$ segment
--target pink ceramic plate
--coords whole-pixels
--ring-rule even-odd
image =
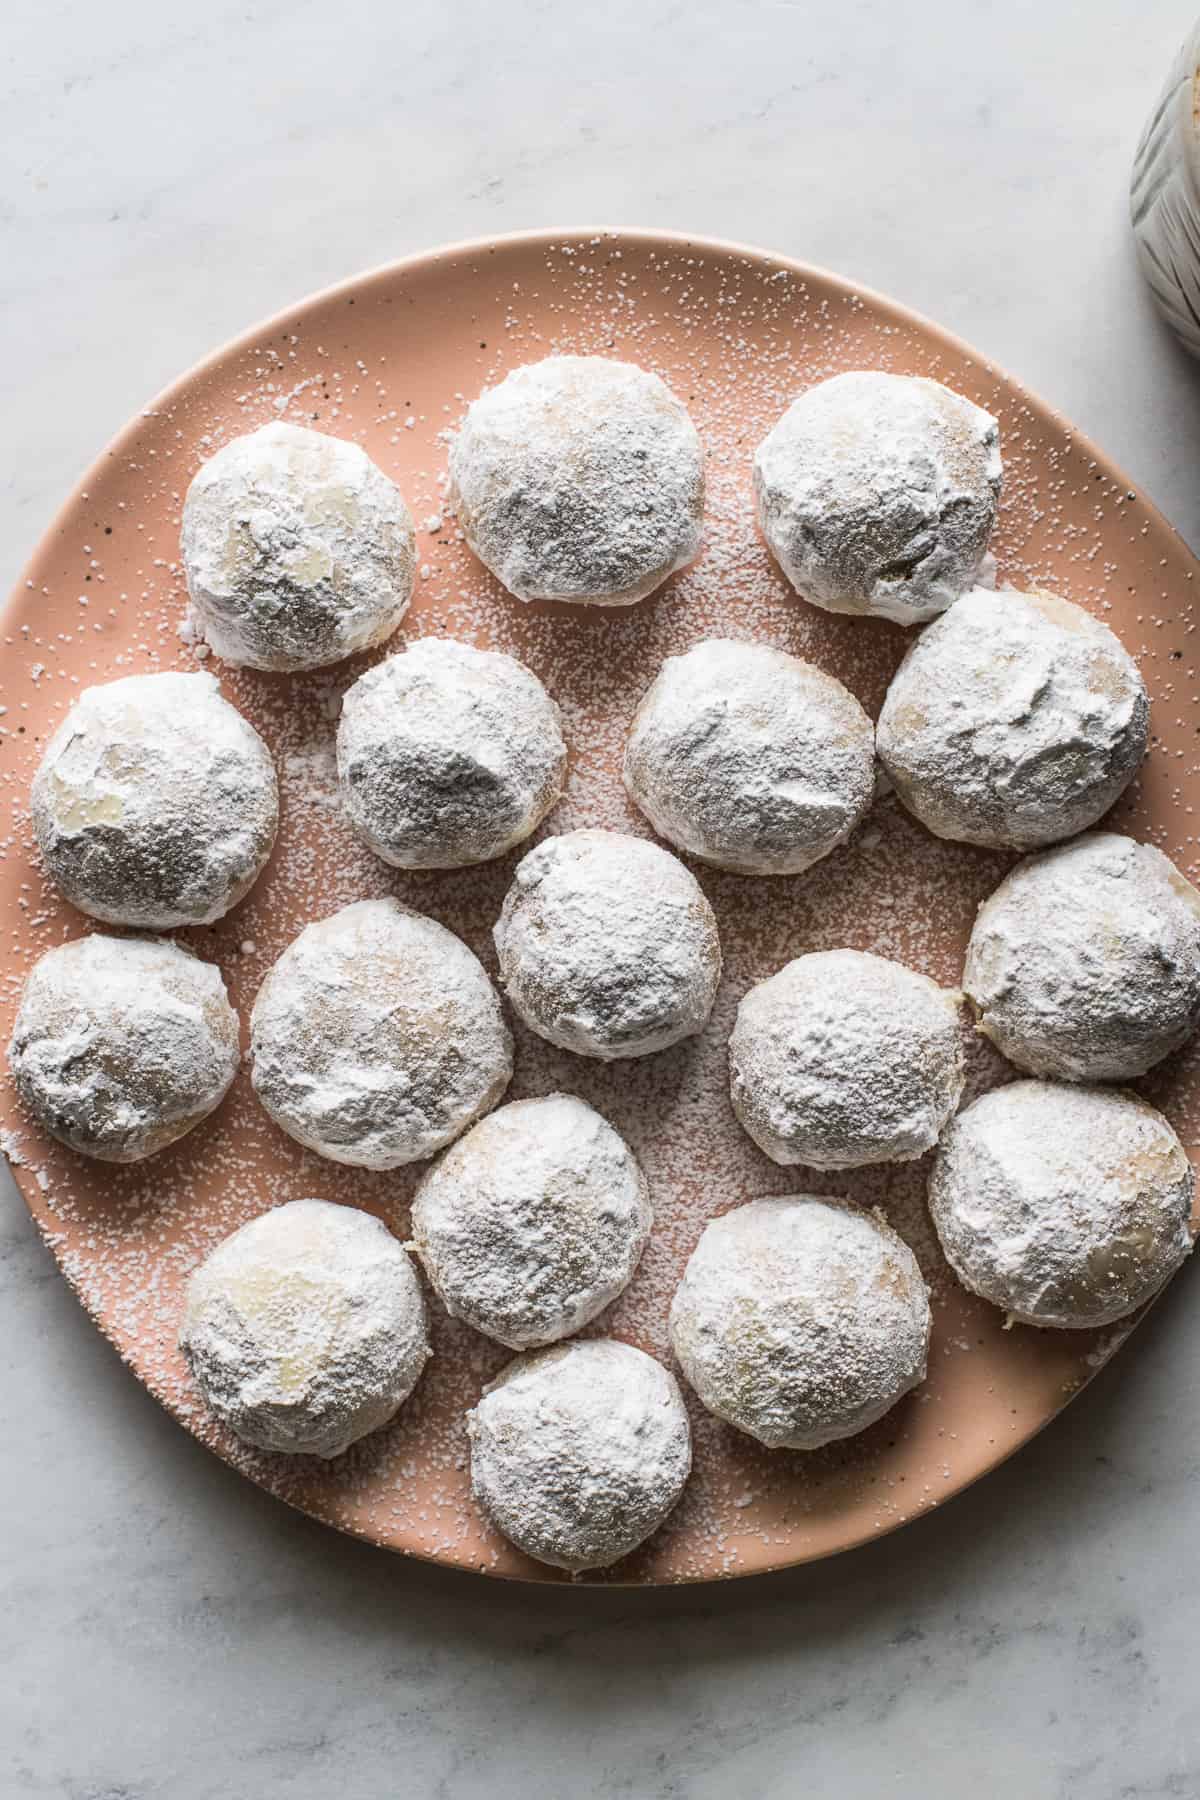
[[[1113,822],[1158,844],[1195,877],[1197,779],[1191,591],[1197,563],[1151,505],[1057,415],[963,345],[901,307],[824,273],[736,246],[639,231],[532,233],[413,257],[308,300],[217,353],[134,419],[86,476],[40,545],[3,618],[3,769],[9,816],[0,884],[8,931],[5,1034],[30,960],[88,925],[44,885],[31,850],[26,794],[42,745],[82,686],[130,672],[198,663],[179,631],[186,604],[177,551],[181,499],[199,462],[226,438],[280,416],[359,440],[401,486],[417,518],[420,573],[414,605],[397,642],[434,631],[508,649],[530,663],[562,706],[574,751],[568,793],[544,833],[597,823],[644,833],[618,779],[621,745],[636,702],[664,656],[708,635],[751,636],[812,658],[846,682],[874,715],[907,639],[897,628],[828,616],[795,599],[755,533],[748,480],[753,447],[797,390],[837,370],[866,365],[934,375],[999,415],[1006,469],[997,551],[1001,580],[1047,585],[1108,619],[1139,659],[1153,698],[1153,750]],[[756,1195],[816,1187],[881,1205],[916,1249],[934,1289],[934,1341],[927,1384],[862,1437],[815,1454],[769,1453],[695,1410],[696,1470],[679,1511],[645,1548],[598,1579],[636,1584],[747,1574],[826,1555],[883,1533],[938,1504],[998,1463],[1064,1406],[1128,1334],[1004,1331],[999,1313],[961,1292],[941,1262],[924,1210],[925,1163],[833,1177],[781,1170],[759,1154],[731,1117],[723,1047],[744,989],[800,951],[847,944],[898,957],[953,986],[974,909],[1008,866],[1004,856],[938,843],[886,799],[853,841],[803,878],[753,881],[696,869],[721,921],[727,973],[705,1037],[657,1057],[606,1066],[554,1051],[519,1028],[512,1097],[567,1088],[595,1104],[632,1142],[652,1182],[657,1228],[636,1280],[599,1326],[669,1360],[665,1316],[678,1275],[707,1217]],[[0,1123],[22,1193],[69,1281],[133,1371],[191,1432],[251,1478],[314,1517],[398,1551],[503,1576],[561,1579],[512,1550],[478,1515],[470,1497],[463,1416],[506,1354],[433,1308],[434,1360],[398,1421],[332,1464],[257,1454],[215,1426],[198,1404],[174,1341],[182,1284],[193,1265],[228,1231],[271,1204],[310,1193],[373,1210],[403,1235],[417,1169],[379,1176],[336,1167],[304,1152],[266,1120],[242,1071],[226,1104],[180,1145],[134,1169],[90,1164],[44,1139],[4,1085]],[[709,452],[706,546],[698,562],[644,604],[618,614],[516,604],[481,570],[443,512],[444,436],[482,385],[557,348],[625,357],[658,370],[689,405]],[[220,926],[183,935],[222,967],[244,1020],[265,970],[304,922],[361,896],[394,892],[459,932],[493,969],[490,935],[516,856],[475,872],[406,876],[386,869],[348,835],[333,793],[331,745],[340,694],[362,664],[295,681],[214,666],[226,691],[265,735],[280,764],[285,814],[275,857],[251,896]],[[1143,1085],[1194,1147],[1200,1114],[1197,1060],[1185,1053]],[[974,1087],[1004,1079],[1004,1066],[977,1041],[970,1056]]]

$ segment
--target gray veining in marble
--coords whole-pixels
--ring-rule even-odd
[[[392,1560],[289,1514],[198,1448],[126,1375],[74,1304],[12,1195],[0,1194],[0,1396],[6,1467],[0,1487],[0,1794],[83,1800],[375,1800],[381,1796],[787,1800],[800,1795],[925,1800],[1193,1800],[1200,1791],[1200,1684],[1197,1677],[1200,1355],[1195,1273],[1182,1277],[1118,1363],[1027,1452],[944,1511],[857,1555],[726,1589],[656,1594],[515,1590]],[[937,317],[1022,377],[1102,442],[1193,542],[1200,542],[1200,380],[1151,313],[1135,272],[1124,218],[1126,173],[1138,131],[1192,10],[1180,0],[781,0],[444,1],[439,4],[41,0],[16,7],[4,26],[1,412],[6,440],[0,557],[7,583],[82,465],[161,384],[229,334],[325,282],[434,242],[526,226],[603,221],[665,225],[755,242],[836,268]]]

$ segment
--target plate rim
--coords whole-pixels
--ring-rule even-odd
[[[1126,470],[1051,403],[971,343],[922,312],[870,286],[817,264],[731,239],[651,227],[598,225],[556,228],[538,227],[457,240],[376,264],[314,290],[266,316],[195,361],[136,410],[91,460],[38,536],[0,608],[1,626],[24,586],[28,569],[50,545],[93,477],[138,429],[139,422],[170,405],[187,387],[230,357],[250,350],[267,335],[275,332],[297,311],[333,301],[352,290],[442,262],[495,251],[496,247],[551,248],[564,241],[621,238],[649,247],[666,246],[676,251],[690,248],[782,268],[802,280],[816,279],[899,317],[980,365],[1040,412],[1048,415],[1092,461],[1106,466],[1164,530],[1171,535],[1198,572],[1200,561],[1180,532]]]

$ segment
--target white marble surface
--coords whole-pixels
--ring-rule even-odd
[[[14,1197],[0,1194],[3,1480],[0,1484],[0,1794],[82,1800],[372,1800],[390,1794],[788,1800],[794,1795],[1127,1800],[1200,1794],[1200,1689],[1196,1669],[1200,1329],[1195,1271],[1181,1279],[1115,1366],[1040,1440],[982,1486],[885,1543],[822,1566],[722,1589],[656,1594],[513,1590],[392,1560],[293,1516],[197,1448],[126,1375],[75,1306]],[[226,336],[320,284],[437,241],[540,224],[623,222],[679,227],[772,246],[857,277],[935,316],[1008,366],[1097,437],[1193,542],[1200,542],[1200,382],[1150,313],[1132,264],[1125,219],[1125,179],[1137,132],[1192,10],[1179,0],[810,0],[773,4],[664,0],[460,0],[444,3],[110,0],[106,6],[39,0],[5,22],[1,410],[10,451],[0,492],[0,561],[9,580],[81,466],[157,387]]]

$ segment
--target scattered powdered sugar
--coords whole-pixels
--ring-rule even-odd
[[[265,1450],[336,1458],[358,1439],[386,1424],[413,1389],[429,1355],[424,1300],[408,1254],[381,1223],[363,1212],[308,1197],[277,1207],[237,1230],[213,1251],[188,1280],[179,1342],[207,1406],[238,1436]]]
[[[880,757],[905,805],[936,835],[1002,848],[1033,849],[1084,830],[1107,812],[1135,774],[1147,747],[1149,704],[1137,665],[1108,626],[1073,604],[1049,595],[977,589],[965,595],[918,636],[892,682],[879,717],[877,739]]]
[[[250,1021],[252,1077],[256,1093],[271,1116],[298,1141],[335,1161],[382,1171],[431,1156],[497,1102],[512,1074],[512,1044],[497,998],[483,969],[462,942],[436,922],[387,898],[360,901],[306,927],[272,967],[257,995]]]
[[[596,357],[557,356],[515,370],[473,402],[450,450],[451,501],[472,549],[513,594],[524,600],[567,600],[604,606],[627,606],[651,593],[672,573],[691,561],[699,548],[704,495],[703,450],[688,412],[656,374],[632,364]]]
[[[981,907],[968,947],[962,986],[978,1012],[980,1027],[1012,1062],[1034,1074],[1072,1081],[1127,1080],[1141,1075],[1191,1037],[1200,1021],[1200,895],[1159,850],[1113,832],[1092,833],[1019,863]]]
[[[1111,1323],[1146,1301],[1191,1252],[1192,1169],[1173,1129],[1153,1107],[1127,1091],[1104,1088],[1066,1088],[1039,1081],[1019,1081],[981,1097],[949,1125],[930,1176],[929,1204],[944,1252],[963,1283],[1020,1321],[1050,1327],[1095,1327]]]
[[[345,809],[338,782],[335,741],[331,736],[289,752],[284,759],[283,770],[286,786],[293,805],[299,809],[319,808],[342,820]]]
[[[356,444],[280,421],[233,440],[204,463],[191,482],[183,512],[182,551],[196,624],[213,650],[228,663],[266,670],[293,671],[322,667],[385,641],[395,631],[411,600],[416,544],[411,516],[400,492]]]
[[[722,967],[716,918],[696,879],[669,853],[640,839],[595,829],[551,837],[521,859],[494,931],[501,979],[512,1005],[530,1027],[560,1047],[607,1060],[644,1056],[665,1049],[702,1029],[711,1011]]]
[[[662,1365],[630,1345],[602,1338],[559,1346],[517,1359],[493,1382],[469,1417],[472,1486],[476,1497],[502,1533],[537,1559],[574,1572],[611,1565],[636,1547],[660,1525],[679,1499],[692,1463],[688,1417],[676,1381]]]
[[[133,676],[84,690],[50,743],[32,784],[32,816],[42,857],[56,884],[77,908],[103,921],[158,930],[211,922],[223,916],[253,886],[271,851],[280,815],[276,773],[266,746],[249,722],[223,698],[213,675],[172,673]]]
[[[714,866],[749,875],[801,873],[848,838],[867,812],[874,794],[874,734],[871,720],[844,686],[820,669],[767,645],[712,638],[666,660],[635,715],[625,753],[623,777],[630,796],[659,834],[679,848]]]
[[[413,1244],[438,1296],[452,1314],[514,1350],[530,1349],[572,1334],[589,1322],[625,1288],[642,1253],[653,1219],[647,1184],[627,1144],[595,1110],[574,1096],[558,1094],[507,1104],[485,1118],[441,1157],[416,1191],[412,1211]]]
[[[847,949],[799,956],[743,997],[729,1045],[731,1100],[741,1124],[774,1162],[832,1169],[914,1159],[930,1149],[959,1102],[965,1078],[957,994],[945,992],[925,976],[874,955]]]
[[[754,1201],[724,1214],[706,1227],[686,1269],[671,1309],[671,1340],[684,1374],[711,1412],[772,1448],[814,1449],[867,1428],[924,1379],[931,1320],[927,1290],[913,1252],[882,1220],[829,1196],[791,1195]]]
[[[0,1134],[0,1151],[9,1165],[14,1168],[26,1167],[26,1158],[22,1145],[22,1134],[5,1128]]]
[[[567,759],[558,710],[537,678],[514,658],[447,639],[426,638],[363,673],[345,695],[337,737],[337,766],[347,813],[370,847],[391,865],[408,868],[454,868],[495,858],[527,838],[560,797]]]
[[[192,1129],[222,1101],[239,1065],[239,1028],[219,969],[169,941],[91,934],[47,951],[33,967],[26,981],[9,1048],[9,1064],[23,1101],[48,1131],[75,1150],[111,1163],[135,1162],[160,1150]]]
[[[805,598],[834,612],[872,615],[910,626],[939,614],[978,579],[996,516],[1002,478],[997,419],[941,384],[922,378],[866,370],[847,373],[810,388],[795,401],[759,447],[755,459],[755,490],[761,527],[791,582]]]

